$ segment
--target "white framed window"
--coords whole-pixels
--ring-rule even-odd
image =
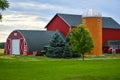
[[[17,33],[14,33],[14,36],[17,36]]]

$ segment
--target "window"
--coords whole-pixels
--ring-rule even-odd
[[[14,36],[17,36],[17,33],[14,33]]]
[[[101,23],[101,21],[102,20],[98,19],[98,23]]]

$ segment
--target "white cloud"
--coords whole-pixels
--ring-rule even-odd
[[[60,10],[63,9],[61,10],[66,9],[68,9],[64,7],[64,8],[61,6],[54,5],[46,3],[39,3],[41,2],[37,3],[30,3],[18,2],[14,2],[16,3],[11,3],[11,6],[14,7],[21,7],[23,9],[32,9],[30,8],[34,9],[32,8],[37,9],[41,10],[39,9],[47,10],[56,10],[56,9]]]
[[[35,2],[31,2],[27,3],[28,2],[24,3],[26,2],[12,2],[11,5],[11,9],[13,6],[16,10],[18,8],[23,10],[25,13],[27,11],[32,13],[33,12],[35,11],[40,13],[42,11],[43,14],[45,10],[45,14],[49,14],[47,13],[46,12],[46,11],[50,13],[50,12],[54,11],[52,12],[58,13],[62,13],[60,12],[65,13],[70,13],[68,12],[73,13],[81,13],[82,12],[82,8],[79,8],[79,11],[77,7],[77,9],[75,9],[71,7],[66,5],[67,6],[59,5],[51,4],[47,3],[43,3],[39,2],[40,3]]]
[[[2,31],[1,33],[0,31],[0,42],[5,42],[7,37],[8,37],[8,36],[10,32],[6,32]]]
[[[17,29],[18,31],[18,29],[27,30],[46,30],[44,28],[47,23],[48,22],[43,20],[40,18],[44,18],[45,17],[40,17],[36,15],[37,16],[33,15],[21,14],[22,13],[18,14],[20,13],[15,14],[14,13],[10,14],[6,14],[2,16],[4,17],[1,23],[0,24],[0,42],[4,42],[8,35],[8,33],[9,35],[11,31],[12,33],[12,31]]]
[[[13,14],[7,14],[2,17],[4,17],[2,21],[1,25],[9,26],[19,25],[20,26],[21,25],[35,27],[33,26],[38,26],[42,28],[44,28],[45,24],[46,26],[46,21],[40,19],[45,17],[40,17],[36,15],[37,16],[33,15],[23,14],[19,13],[21,14],[17,14],[11,13]],[[16,26],[16,27],[17,27],[18,26]]]

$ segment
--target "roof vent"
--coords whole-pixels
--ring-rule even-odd
[[[87,9],[89,10],[85,10],[82,15],[82,17],[102,17],[102,14],[96,10],[92,9]]]

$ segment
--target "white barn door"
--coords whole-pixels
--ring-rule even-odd
[[[19,55],[20,55],[20,39],[12,39],[12,54]]]

